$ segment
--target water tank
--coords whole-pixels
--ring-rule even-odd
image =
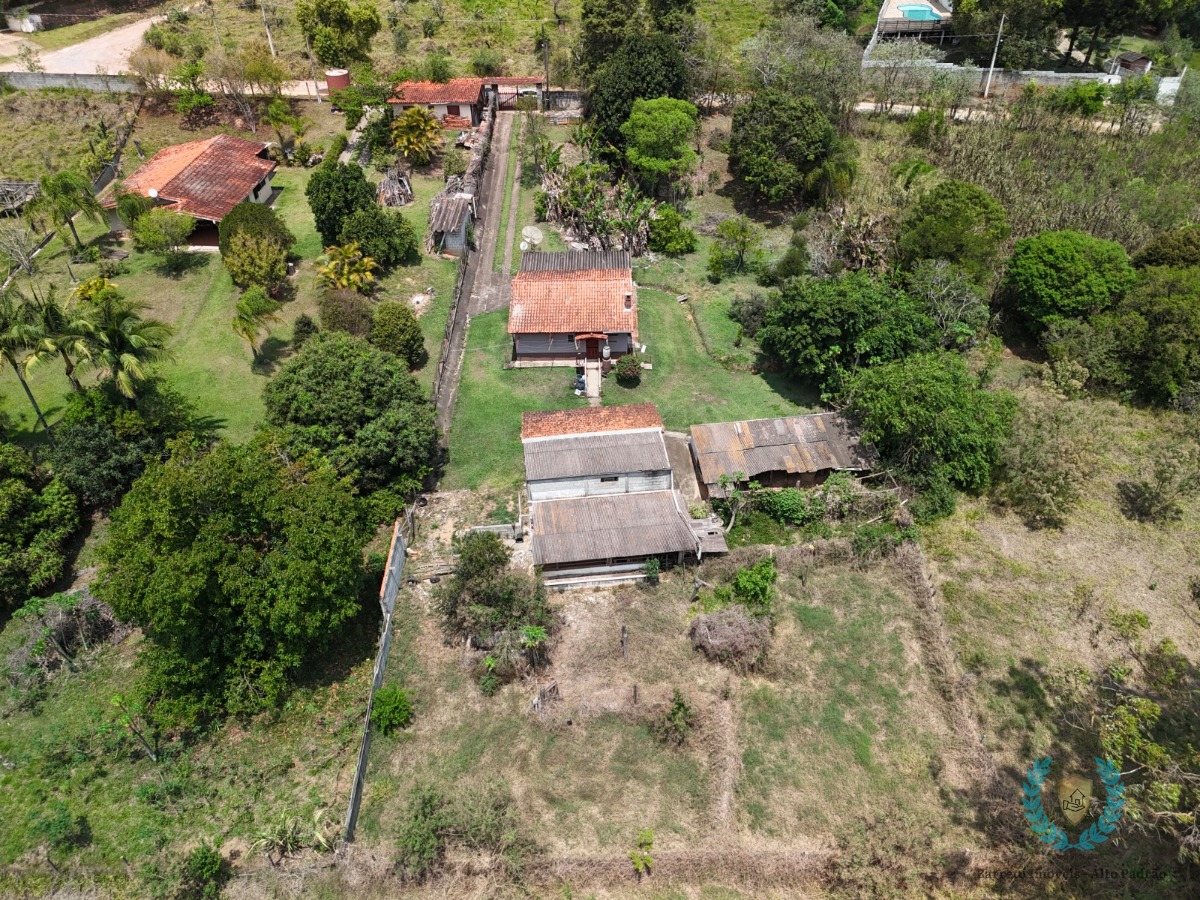
[[[348,70],[344,69],[328,69],[325,73],[327,88],[331,92],[345,89],[349,87],[350,83],[350,74]]]
[[[611,352],[610,346],[607,343],[602,349],[602,357],[606,360],[610,358]]]

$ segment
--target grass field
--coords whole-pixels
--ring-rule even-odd
[[[916,655],[908,603],[883,570],[864,573],[837,568],[816,572],[805,585],[785,573],[779,583],[777,626],[766,668],[756,675],[740,676],[693,651],[685,633],[696,608],[688,603],[691,576],[668,576],[659,586],[554,595],[565,624],[555,643],[551,667],[533,684],[513,684],[486,698],[465,670],[461,648],[445,646],[427,609],[423,588],[417,588],[388,672],[414,696],[417,716],[410,730],[374,743],[362,825],[373,844],[391,845],[404,824],[406,796],[417,785],[430,785],[459,796],[501,783],[511,793],[521,822],[541,854],[622,859],[641,828],[653,829],[655,851],[789,848],[793,851],[815,849],[874,809],[890,809],[929,828],[932,841],[954,830],[930,768],[930,757],[955,754],[953,738],[939,720],[938,702]],[[684,746],[676,749],[656,739],[650,727],[678,688],[697,716]],[[554,682],[562,699],[537,715],[528,701],[538,686]],[[736,567],[726,560],[702,570],[701,578],[723,581]],[[628,657],[621,657],[620,626],[629,627]]]
[[[503,362],[510,357],[511,341],[506,332],[506,310],[475,317],[471,322],[461,383],[452,430],[451,453],[444,484],[447,489],[491,487],[507,491],[519,481],[523,470],[520,440],[520,414],[525,411],[572,408],[587,404],[570,390],[574,371],[568,368],[502,369]],[[644,290],[638,296],[640,335],[654,364],[636,387],[622,387],[610,376],[603,385],[604,404],[656,402],[668,429],[683,430],[696,423],[792,414],[811,410],[816,399],[810,392],[779,375],[732,371],[719,367],[706,354],[685,306],[663,292]]]
[[[97,143],[102,124],[112,134],[134,110],[135,102],[127,95],[65,90],[50,90],[31,92],[19,91],[0,96],[0,118],[5,124],[0,130],[0,178],[33,181],[48,172],[80,167],[90,154],[89,140]]]

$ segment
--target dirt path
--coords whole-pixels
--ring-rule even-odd
[[[510,295],[508,278],[512,273],[514,235],[517,225],[518,209],[522,172],[522,165],[519,156],[514,171],[514,177],[510,196],[509,209],[509,214],[504,233],[504,252],[501,270],[501,275],[503,279],[503,292],[507,301]]]
[[[497,297],[507,303],[502,287],[507,285],[507,280],[493,270],[500,225],[498,220],[503,204],[503,194],[511,135],[515,114],[511,112],[498,112],[478,205],[479,223],[476,232],[477,249],[469,257],[463,298],[456,308],[447,353],[448,362],[434,399],[437,413],[437,423],[444,442],[448,440],[463,362],[467,333],[471,316],[497,307]]]
[[[128,72],[128,55],[141,45],[144,33],[156,22],[161,21],[162,17],[151,17],[130,24],[66,48],[51,52],[42,52],[40,59],[44,72],[54,74],[118,74]],[[0,71],[24,71],[24,65],[18,60],[0,65]]]
[[[720,701],[717,708],[717,728],[724,745],[721,749],[717,764],[717,782],[718,790],[713,812],[713,824],[717,830],[729,830],[734,824],[732,803],[741,757],[737,736],[737,728],[731,699],[725,698]]]

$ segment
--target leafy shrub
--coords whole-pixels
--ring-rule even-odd
[[[269,240],[287,251],[295,244],[295,237],[273,208],[265,204],[248,201],[244,201],[234,206],[218,225],[218,237],[220,253],[224,257],[232,251],[232,240],[235,235],[242,233]]]
[[[756,336],[763,325],[777,297],[753,290],[748,296],[737,295],[731,303],[729,314],[732,319],[742,326],[743,333],[752,338]]]
[[[908,535],[890,523],[874,523],[861,526],[855,530],[852,540],[853,552],[856,558],[869,561],[890,555]]]
[[[546,602],[544,587],[541,582],[509,568],[511,553],[498,536],[490,533],[471,533],[460,539],[454,573],[435,590],[435,601],[447,629],[453,633],[473,636],[477,646],[491,646],[497,633],[529,626],[548,628],[552,625],[551,612]]]
[[[503,62],[503,55],[497,50],[487,47],[480,47],[473,54],[470,61],[470,68],[473,74],[479,77],[496,76],[502,74]]]
[[[444,152],[442,165],[443,171],[443,175],[447,180],[452,177],[464,175],[467,169],[468,161],[467,155],[462,149],[454,148]]]
[[[897,243],[900,258],[906,266],[912,266],[922,259],[941,259],[959,266],[977,283],[984,284],[992,278],[995,263],[1001,248],[1011,232],[1004,207],[985,190],[967,182],[950,180],[939,184],[920,198],[902,223]]]
[[[825,496],[816,492],[804,491],[794,488],[784,488],[779,490],[764,490],[758,499],[759,509],[775,520],[784,524],[801,527],[823,520],[826,512]]]
[[[294,350],[299,350],[307,340],[319,332],[319,329],[316,322],[307,314],[300,314],[294,322],[293,329],[292,346]]]
[[[451,799],[433,787],[418,785],[409,795],[397,843],[400,868],[407,877],[418,881],[427,879],[436,872],[445,857],[449,845],[454,842],[477,853],[487,853],[498,859],[507,876],[516,876],[521,870],[524,857],[532,848],[532,844],[522,833],[522,823],[516,813],[510,791],[503,785],[490,786],[481,791],[463,792]]]
[[[371,307],[368,301],[355,291],[351,290],[334,289],[325,291],[317,302],[322,330],[346,332],[355,337],[366,338],[370,332],[372,319]]]
[[[66,561],[63,547],[79,525],[78,503],[75,497],[61,478],[52,478],[42,469],[36,466],[26,451],[12,444],[0,442],[0,537],[0,609],[23,603],[33,592],[50,584],[62,574]]]
[[[419,239],[416,231],[408,220],[397,210],[386,210],[374,203],[353,211],[344,221],[339,239],[343,246],[357,242],[363,254],[386,268],[402,264],[411,264],[419,261]]]
[[[654,835],[652,830],[645,829],[639,832],[635,847],[628,852],[628,856],[633,866],[639,882],[643,875],[650,874],[654,862],[651,852],[653,848]]]
[[[547,221],[549,210],[549,197],[545,191],[537,191],[535,195],[534,210],[536,220],[540,222]]]
[[[671,205],[659,205],[656,209],[656,216],[650,220],[649,227],[648,246],[653,251],[672,256],[677,256],[694,252],[697,246],[697,239],[695,231],[686,225],[682,215]]]
[[[657,557],[652,557],[644,563],[643,569],[647,582],[653,585],[659,583],[661,569],[661,565]]]
[[[921,109],[911,118],[908,124],[909,139],[917,146],[928,148],[944,139],[948,130],[948,126],[944,110],[939,107],[930,109]]]
[[[1148,459],[1143,464],[1144,478],[1119,482],[1117,488],[1122,512],[1129,518],[1144,522],[1161,523],[1178,519],[1182,516],[1182,502],[1200,493],[1200,448],[1192,439],[1175,443],[1164,443],[1153,448]]]
[[[1200,266],[1200,227],[1192,224],[1158,234],[1137,252],[1133,259],[1133,265],[1138,268],[1143,268],[1159,266],[1173,268],[1188,268]]]
[[[243,231],[234,234],[230,240],[230,252],[222,258],[235,285],[244,288],[260,286],[271,292],[287,278],[287,249],[267,237],[257,236]]]
[[[774,586],[778,576],[774,556],[765,556],[753,565],[740,568],[734,577],[731,587],[733,597],[755,615],[766,615],[770,613],[775,590]]]
[[[682,746],[695,723],[695,715],[693,710],[679,690],[675,688],[673,692],[671,705],[652,725],[652,730],[657,737],[664,742],[676,746]]]
[[[641,366],[635,354],[629,353],[619,357],[614,365],[613,370],[618,381],[623,384],[629,386],[637,384],[641,377]]]
[[[391,32],[392,36],[393,50],[398,56],[404,54],[408,47],[410,40],[410,34],[406,28],[398,26],[393,28]]]
[[[410,793],[406,813],[397,841],[400,865],[408,876],[420,880],[431,874],[443,858],[446,844],[445,832],[448,825],[448,800],[434,788],[420,785]]]
[[[331,153],[312,175],[305,191],[316,225],[324,244],[328,246],[337,244],[344,225],[354,212],[376,206],[376,190],[366,179],[363,169],[357,163],[346,165],[337,162]]]
[[[37,820],[32,828],[35,834],[43,839],[56,849],[66,850],[88,846],[92,841],[92,833],[90,824],[84,815],[74,816],[64,802],[56,801],[47,814]]]
[[[370,343],[405,360],[411,370],[422,365],[426,357],[424,341],[417,318],[406,302],[387,301],[378,304],[373,312],[369,335]]]
[[[182,900],[217,900],[224,885],[232,876],[229,865],[219,852],[205,841],[193,850],[184,858],[180,890],[177,896]]]
[[[720,282],[724,277],[757,269],[760,264],[762,237],[761,231],[744,215],[735,215],[721,222],[717,227],[716,239],[710,247],[708,265],[709,280],[715,283]]]
[[[413,717],[411,703],[405,691],[396,685],[386,685],[376,693],[372,708],[371,722],[373,727],[385,735],[391,735],[395,730],[407,728]]]

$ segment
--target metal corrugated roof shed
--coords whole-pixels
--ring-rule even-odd
[[[631,254],[624,250],[604,251],[524,252],[521,258],[519,272],[566,272],[616,270],[631,271]]]
[[[661,429],[639,431],[624,431],[613,433],[532,439],[523,442],[527,481],[560,478],[582,477],[669,470],[670,464]]]
[[[552,565],[676,553],[696,554],[699,543],[682,508],[682,502],[674,491],[654,491],[537,502],[532,505],[532,552],[535,565]]]
[[[797,475],[839,469],[862,471],[872,469],[876,462],[876,454],[872,446],[862,444],[858,434],[844,417],[836,413],[822,413],[811,415],[698,425],[691,427],[691,436],[702,479],[708,485],[711,496],[723,496],[717,485],[722,475],[734,476],[738,472],[751,479],[765,472],[784,472]]]
[[[462,227],[463,223],[472,213],[473,196],[465,194],[436,198],[430,213],[430,229],[433,233],[456,232]]]

